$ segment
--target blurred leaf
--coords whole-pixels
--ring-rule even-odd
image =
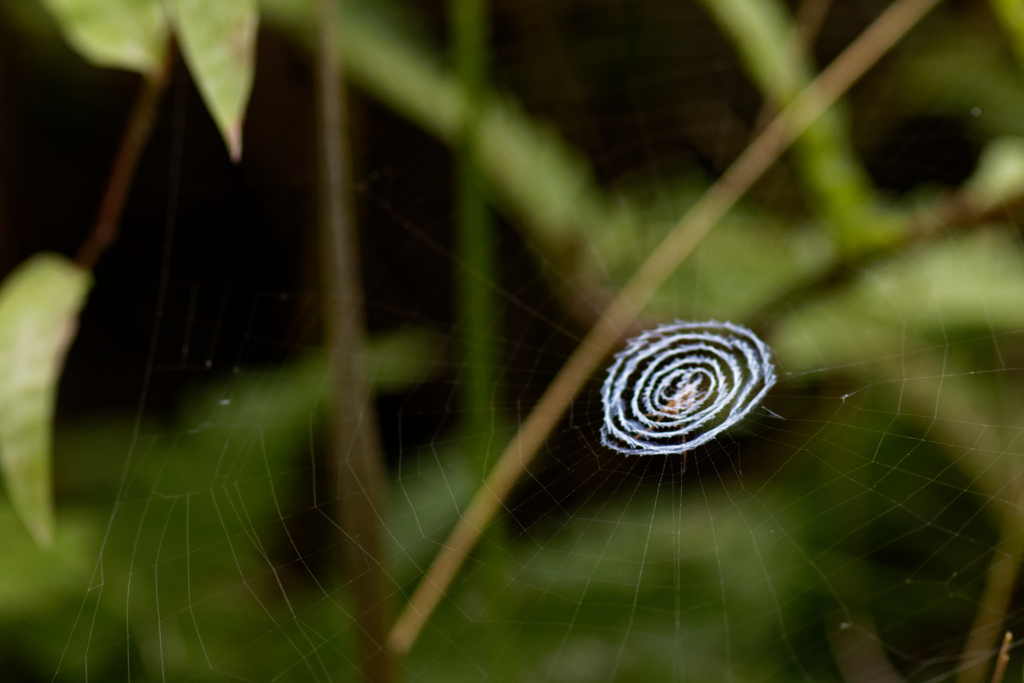
[[[34,256],[14,270],[0,285],[0,464],[14,508],[39,545],[49,545],[53,532],[51,443],[53,415],[58,381],[67,350],[77,331],[78,316],[91,285],[91,275],[62,256],[42,252]]]
[[[41,0],[57,20],[69,44],[87,60],[99,66],[120,68],[147,74],[154,72],[159,66],[168,38],[168,30],[162,2],[158,0]]]
[[[991,210],[1006,202],[1016,199],[1024,189],[1024,138],[1013,136],[1006,136],[994,140],[985,147],[979,160],[974,174],[966,183],[974,198],[984,210]]]
[[[1016,238],[1004,230],[980,229],[974,232],[932,244],[917,252],[895,260],[867,274],[862,280],[855,293],[861,311],[882,322],[892,325],[904,324],[921,334],[956,328],[988,331],[1024,328],[1024,255]]]
[[[238,162],[242,151],[242,125],[254,78],[256,37],[259,20],[259,10],[256,0],[220,0],[213,2],[202,0],[170,0],[177,34],[183,56],[207,107],[226,142],[232,160]]]
[[[389,551],[389,572],[398,585],[404,585],[419,577],[468,503],[480,481],[479,475],[475,476],[471,457],[459,449],[457,443],[450,443],[440,447],[433,447],[428,451],[403,457],[401,474],[394,483],[389,507],[388,532],[391,541]]]
[[[784,4],[776,0],[704,0],[703,4],[732,41],[746,69],[760,89],[782,103],[789,103],[810,80],[810,71],[802,56],[800,47],[793,41],[795,26]]]
[[[898,330],[880,326],[874,321],[865,318],[860,310],[854,306],[850,296],[838,296],[808,305],[786,319],[775,332],[770,342],[774,356],[785,372],[794,373],[831,369],[900,354]]]
[[[680,268],[652,300],[652,308],[677,315],[682,300],[691,299],[694,319],[719,318],[738,320],[747,318],[798,283],[809,280],[833,263],[835,250],[824,231],[810,227],[798,230],[788,229],[780,222],[774,222],[763,216],[743,215],[737,210],[709,235],[689,263]]]
[[[943,336],[955,329],[990,331],[1015,330],[1024,326],[1024,255],[1017,240],[1004,230],[980,230],[936,243],[868,270],[846,291],[808,304],[786,319],[773,336],[772,347],[788,371],[805,370],[904,356],[910,350],[903,346],[907,331],[921,339],[940,332]]]
[[[0,622],[22,619],[39,612],[42,607],[64,599],[79,599],[94,560],[94,553],[99,541],[97,520],[86,514],[63,521],[52,545],[44,550],[36,546],[24,533],[21,522],[10,506],[0,503],[0,546],[5,550],[0,555]]]
[[[1018,0],[990,0],[990,4],[996,17],[1007,33],[1019,63],[1024,67],[1024,5]]]
[[[441,351],[441,341],[427,329],[422,327],[408,329],[388,334],[379,334],[369,338],[368,351],[368,375],[376,393],[394,393],[409,389],[422,382],[432,375],[439,366]]]
[[[1024,119],[1019,115],[1024,106],[1024,91],[1020,75],[1001,44],[993,36],[956,23],[937,31],[901,62],[894,82],[886,84],[885,92],[889,106],[880,116],[893,116],[893,126],[903,117],[910,115],[947,116],[961,120],[981,137],[986,138],[1004,135],[1024,136]],[[887,131],[879,124],[872,134],[881,139]]]
[[[611,665],[601,650],[615,650],[615,641],[626,626],[652,633],[664,627],[656,613],[683,597],[687,635],[669,648],[645,647],[641,642],[631,645],[635,658],[622,665],[631,673],[615,680],[661,680],[674,655],[680,655],[695,672],[692,680],[780,680],[757,672],[749,663],[730,662],[721,658],[722,639],[735,638],[743,642],[746,655],[776,651],[783,637],[772,617],[779,601],[791,605],[807,600],[818,587],[812,564],[800,557],[796,538],[779,532],[792,528],[802,509],[790,501],[773,500],[769,492],[759,504],[708,484],[703,496],[680,500],[664,496],[637,495],[627,501],[596,501],[546,537],[539,531],[515,540],[523,565],[510,580],[520,592],[523,613],[533,620],[528,653],[554,653],[564,637],[552,637],[546,626],[572,622],[574,639],[590,638],[595,662],[577,662],[584,674],[574,680],[603,680],[599,673]],[[726,610],[732,627],[724,632],[720,627]],[[789,477],[779,477],[776,488],[789,484]],[[730,568],[728,579],[722,579],[722,566]]]
[[[781,217],[747,204],[740,204],[727,214],[685,263],[677,269],[651,300],[648,308],[659,318],[707,318],[744,319],[797,283],[812,278],[834,262],[835,250],[830,239],[817,222],[795,227]],[[591,234],[591,245],[615,283],[624,284],[650,252],[657,247],[678,219],[697,201],[708,185],[705,180],[690,179],[673,185],[662,182],[656,193],[647,188],[622,194],[628,213],[636,217],[636,225],[627,231],[605,230]]]
[[[890,243],[899,233],[896,217],[888,213],[877,201],[870,178],[853,150],[847,119],[841,106],[832,106],[795,141],[793,150],[798,171],[812,201],[832,225],[836,244],[854,251]],[[796,38],[796,28],[785,4],[777,0],[702,0],[710,14],[731,41],[752,80],[775,107],[787,106],[811,81],[814,74]]]

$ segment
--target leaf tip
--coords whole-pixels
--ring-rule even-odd
[[[231,161],[236,164],[240,162],[242,154],[242,129],[241,120],[238,120],[224,131],[224,138],[227,145]]]

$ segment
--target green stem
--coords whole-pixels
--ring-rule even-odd
[[[460,266],[458,281],[458,316],[464,359],[462,383],[466,419],[464,425],[467,446],[475,467],[482,478],[487,468],[487,450],[494,421],[497,355],[494,345],[495,279],[495,257],[493,221],[483,186],[483,177],[478,164],[478,143],[486,89],[487,59],[487,0],[449,0],[449,12],[452,31],[455,72],[465,97],[466,113],[456,149],[456,180],[457,254]]]
[[[885,215],[881,210],[871,180],[853,150],[845,114],[839,106],[833,106],[794,143],[793,156],[796,168],[810,197],[811,202],[831,223],[835,243],[843,254],[855,253],[888,241],[896,229],[896,218]],[[784,4],[778,0],[702,0],[710,14],[733,44],[749,76],[768,101],[780,107],[788,106],[814,76],[805,50],[794,48],[794,38],[800,35]]]
[[[584,250],[578,250],[582,230],[586,230],[585,240],[599,239],[638,230],[641,214],[602,189],[584,156],[572,149],[551,126],[538,124],[510,96],[500,96],[490,89],[482,101],[477,137],[478,172],[486,178],[492,207],[529,231],[531,241],[545,254],[580,254],[559,265],[569,281],[603,281],[607,262],[598,263]],[[376,100],[445,143],[456,148],[465,130],[469,107],[467,95],[453,71],[444,69],[437,55],[404,39],[381,23],[354,10],[345,14],[349,28],[341,57],[351,83]],[[297,34],[303,14],[282,12],[282,2],[265,7],[279,25],[291,26]]]

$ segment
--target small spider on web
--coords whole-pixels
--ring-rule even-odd
[[[669,399],[663,406],[659,406],[657,410],[645,413],[648,418],[659,424],[668,419],[676,420],[691,411],[703,402],[710,392],[706,390],[701,392],[699,380],[694,381],[691,374],[683,379],[682,385]],[[684,449],[682,453],[683,457],[682,474],[685,475],[687,467],[689,451]],[[686,434],[682,433],[680,437],[679,447],[684,448],[686,444]],[[644,432],[650,436],[655,436],[656,432],[649,427]]]

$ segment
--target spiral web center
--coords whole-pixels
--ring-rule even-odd
[[[602,433],[603,444],[628,455],[645,455],[683,451],[711,441],[719,434],[736,425],[760,402],[775,381],[769,350],[750,330],[728,322],[713,321],[666,324],[644,333],[629,342],[610,367],[602,391],[605,417]]]

